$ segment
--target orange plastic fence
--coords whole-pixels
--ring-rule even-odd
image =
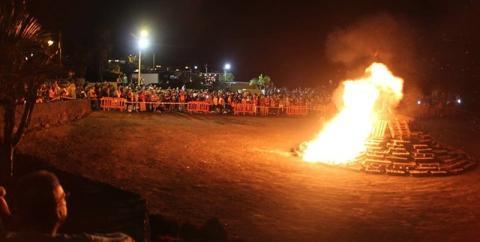
[[[268,116],[269,114],[269,107],[267,106],[258,106],[258,111],[259,115],[264,116]]]
[[[146,107],[146,102],[139,102],[139,111],[141,112],[145,112],[147,110]]]
[[[103,98],[100,99],[100,108],[105,111],[112,110],[126,111],[126,99],[122,98],[103,97]]]
[[[186,103],[154,102],[127,102],[127,100],[123,98],[104,97],[100,99],[100,108],[105,111],[115,110],[122,111],[126,111],[127,107],[127,104],[137,105],[139,111],[146,111],[146,104],[152,104],[157,106],[162,104],[179,105],[186,105],[187,111],[191,113],[210,113],[210,106],[209,102],[199,101],[195,101]],[[276,107],[259,106],[252,104],[247,104],[235,103],[237,104],[232,104],[234,115],[256,115],[267,116],[271,114],[269,110]],[[325,112],[325,106],[320,105],[318,106],[312,106],[294,105],[292,106],[288,106],[284,108],[281,108],[281,110],[285,110],[285,113],[290,116],[297,116],[308,115],[309,111],[316,112]]]
[[[287,106],[286,109],[286,114],[289,115],[300,115],[306,115],[308,114],[308,110],[307,106]]]
[[[234,115],[238,115],[243,114],[243,115],[247,114],[256,115],[257,111],[257,109],[256,105],[252,104],[243,104],[239,103],[233,105]]]
[[[207,102],[203,102],[196,101],[192,102],[188,102],[187,105],[187,111],[193,113],[193,112],[204,113],[208,113],[210,110],[210,104]]]

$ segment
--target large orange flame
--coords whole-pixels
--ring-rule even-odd
[[[403,96],[403,79],[394,76],[388,68],[384,64],[378,63],[373,63],[365,70],[365,74],[362,78],[355,80],[347,80],[343,82],[341,88],[343,88],[342,101],[339,113],[324,126],[323,130],[319,133],[315,139],[307,143],[303,152],[303,159],[308,162],[320,162],[332,164],[344,164],[353,160],[367,149],[365,144],[369,137],[376,122],[382,114],[387,112],[397,104]]]

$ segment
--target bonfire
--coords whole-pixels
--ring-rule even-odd
[[[396,76],[382,63],[372,63],[365,71],[363,76],[354,80],[346,80],[339,86],[340,98],[337,102],[338,113],[330,120],[326,122],[323,128],[313,140],[303,143],[297,151],[304,161],[314,163],[323,163],[333,165],[339,165],[353,169],[374,173],[384,173],[394,175],[441,175],[456,174],[472,168],[476,165],[475,159],[460,150],[440,145],[423,132],[410,130],[410,121],[393,113],[403,96],[404,79]]]

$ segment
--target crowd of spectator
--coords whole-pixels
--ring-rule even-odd
[[[55,101],[66,100],[70,100],[80,98],[87,98],[83,85],[79,85],[73,82],[63,82],[59,83],[58,81],[48,82],[43,84],[38,88],[37,93],[37,98],[36,103],[42,103]]]
[[[154,85],[144,86],[118,86],[105,84],[101,85],[97,85],[86,88],[86,96],[93,100],[97,100],[103,97],[109,97],[122,98],[126,99],[129,104],[129,111],[138,111],[141,103],[146,103],[144,108],[148,111],[183,111],[185,105],[181,104],[193,101],[199,101],[208,102],[212,108],[212,112],[227,113],[231,112],[233,104],[252,104],[274,108],[284,108],[291,105],[308,106],[314,106],[328,103],[330,100],[329,92],[319,89],[299,88],[291,90],[283,88],[272,88],[268,90],[253,90],[243,91],[195,89],[177,88],[171,88],[163,89]],[[94,107],[98,108],[98,102],[94,102]]]
[[[123,85],[116,83],[89,83],[61,82],[53,81],[40,86],[37,93],[37,103],[41,103],[64,100],[88,98],[92,100],[92,108],[100,110],[100,98],[105,97],[123,98],[127,101],[128,111],[174,112],[185,111],[187,102],[196,101],[208,102],[212,112],[221,113],[232,113],[234,104],[253,104],[259,107],[267,107],[273,110],[284,110],[289,106],[300,106],[315,107],[330,103],[333,90],[326,88],[298,88],[294,89],[278,88],[269,88],[265,90],[250,89],[246,90],[217,90],[176,88],[162,88],[154,84],[137,86],[133,85]],[[416,105],[410,106],[415,112],[414,116],[434,117],[439,116],[449,116],[458,112],[459,106],[463,105],[463,100],[457,95],[448,95],[437,91],[431,94],[420,97],[416,100]]]
[[[311,105],[328,103],[330,100],[330,93],[320,89],[300,88],[291,90],[284,88],[272,88],[268,90],[248,91],[214,90],[200,89],[172,88],[162,88],[154,85],[142,86],[119,85],[110,83],[103,83],[78,85],[72,82],[59,83],[55,80],[54,82],[42,84],[37,93],[37,103],[84,98],[97,99],[104,97],[126,98],[128,102],[149,102],[172,103],[181,103],[193,101],[206,101],[215,106],[220,105],[238,103],[242,103],[255,104],[261,106],[272,106],[276,107],[294,105]]]

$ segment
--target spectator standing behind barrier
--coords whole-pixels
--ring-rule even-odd
[[[92,86],[87,92],[87,95],[90,100],[92,109],[94,110],[98,110],[99,108],[99,101],[95,92],[95,90]]]
[[[17,185],[14,196],[13,217],[13,224],[14,232],[7,232],[6,239],[7,242],[21,242],[34,241],[38,242],[57,241],[76,241],[99,242],[131,242],[134,240],[122,233],[104,234],[86,234],[86,233],[71,235],[56,233],[67,217],[67,208],[66,195],[57,177],[52,173],[45,171],[39,171],[30,174],[20,179]]]

